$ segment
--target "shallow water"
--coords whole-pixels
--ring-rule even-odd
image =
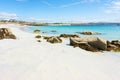
[[[41,33],[42,35],[43,33],[42,32],[47,32],[45,33],[44,34],[50,35],[54,35],[67,34],[78,34],[76,32],[90,31],[102,33],[103,34],[97,35],[93,35],[96,36],[100,37],[110,40],[120,40],[120,26],[110,25],[108,26],[103,25],[99,26],[33,26],[25,28],[26,31],[31,32],[32,32],[37,29],[41,30]],[[83,35],[79,34],[78,35],[82,36],[86,36],[87,35]],[[52,32],[52,30],[55,30],[57,32]]]

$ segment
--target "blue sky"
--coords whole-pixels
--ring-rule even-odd
[[[0,0],[0,19],[12,19],[10,18],[16,19],[32,21],[50,22],[105,22],[103,21],[110,22],[120,22],[120,0]]]

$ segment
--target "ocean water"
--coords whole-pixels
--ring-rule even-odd
[[[112,25],[107,26],[109,25],[105,26],[107,25],[100,25],[98,26],[34,26],[28,27],[23,30],[25,30],[29,32],[30,32],[34,33],[32,32],[37,29],[41,30],[41,33],[40,34],[54,35],[67,34],[77,34],[81,36],[86,36],[88,35],[84,35],[76,33],[76,32],[80,32],[87,31],[98,32],[102,34],[98,35],[93,35],[91,36],[96,36],[104,38],[108,40],[120,40],[120,26]],[[52,30],[55,30],[57,32],[52,32]],[[46,33],[43,33],[44,32]]]

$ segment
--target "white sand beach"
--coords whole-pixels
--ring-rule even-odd
[[[102,52],[96,53],[90,52],[83,50],[79,48],[72,48],[74,47],[68,45],[69,43],[70,42],[66,39],[63,40],[63,43],[57,44],[51,44],[43,40],[41,41],[43,42],[37,42],[35,38],[34,39],[34,34],[26,32],[21,30],[21,26],[12,24],[2,24],[1,23],[0,28],[4,27],[8,27],[11,28],[12,32],[17,36],[17,40],[9,39],[0,40],[0,80],[119,80],[120,78],[120,53],[108,52],[100,53]]]

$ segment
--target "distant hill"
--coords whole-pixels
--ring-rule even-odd
[[[104,25],[109,25],[107,26],[112,25],[120,26],[120,23],[71,23],[71,26],[94,26],[99,25],[97,26]]]
[[[113,22],[108,23],[104,22],[100,22],[94,23],[95,22],[91,23],[48,23],[34,22],[21,21],[19,20],[12,19],[8,20],[0,20],[0,23],[15,23],[23,25],[36,26],[97,26],[95,25],[99,26],[104,25],[109,25],[107,26],[112,25],[120,26],[120,23],[111,23]]]

